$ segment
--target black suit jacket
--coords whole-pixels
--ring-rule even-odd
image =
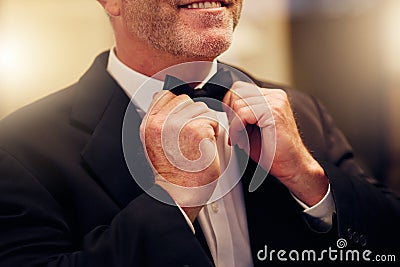
[[[106,71],[108,53],[104,53],[97,58],[91,68],[75,85],[47,97],[14,113],[0,123],[0,266],[212,266],[212,263],[177,208],[159,202],[145,194],[132,178],[128,170],[122,153],[121,136],[122,121],[130,100]],[[299,206],[293,199],[286,188],[274,177],[268,177],[259,189],[253,193],[248,193],[247,188],[255,163],[250,161],[243,178],[245,201],[253,260],[257,267],[268,263],[257,260],[257,252],[267,246],[271,249],[309,248],[324,249],[336,246],[336,240],[340,237],[346,238],[350,248],[398,248],[394,243],[399,236],[398,228],[400,209],[399,200],[367,179],[353,159],[352,150],[323,107],[312,97],[287,89],[301,134],[306,145],[323,166],[329,178],[337,210],[332,230],[327,233],[316,233],[308,224]],[[137,153],[137,174],[149,177],[150,182],[152,175],[144,157],[138,131],[132,131],[132,153]],[[139,128],[141,118],[136,114],[130,121]],[[167,194],[160,188],[155,186],[150,189],[159,194]],[[264,87],[276,87],[276,85],[254,81]]]

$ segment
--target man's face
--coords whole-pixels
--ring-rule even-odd
[[[194,59],[213,58],[219,55],[227,49],[231,43],[233,31],[237,24],[239,19],[243,0],[224,0],[209,2],[198,0],[123,0],[122,8],[122,12],[129,34],[133,34],[142,40],[146,41],[152,46],[159,50],[169,53],[176,56],[181,56]]]

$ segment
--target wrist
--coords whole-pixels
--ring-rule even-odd
[[[318,162],[310,155],[306,157],[303,163],[299,165],[295,172],[293,176],[281,180],[284,185],[298,198],[302,201],[309,206],[313,206],[319,202],[325,195],[328,189],[329,185],[329,181],[325,174],[324,170]]]
[[[196,218],[198,213],[202,207],[207,203],[215,189],[216,183],[217,185],[217,180],[209,184],[203,186],[191,187],[183,186],[172,183],[169,181],[158,175],[156,175],[155,179],[155,183],[166,191],[176,204],[180,206],[182,209],[188,216],[191,220]]]

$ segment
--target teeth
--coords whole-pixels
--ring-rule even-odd
[[[211,2],[208,1],[204,2],[200,2],[187,5],[186,8],[191,9],[201,9],[214,8],[218,8],[222,6],[221,3],[222,2]]]

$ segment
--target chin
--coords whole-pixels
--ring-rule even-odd
[[[232,41],[231,37],[227,38],[225,36],[221,38],[217,38],[214,36],[210,38],[202,39],[193,46],[192,49],[185,51],[192,51],[192,53],[186,53],[192,57],[199,59],[213,59],[217,57],[227,50],[230,46]]]

